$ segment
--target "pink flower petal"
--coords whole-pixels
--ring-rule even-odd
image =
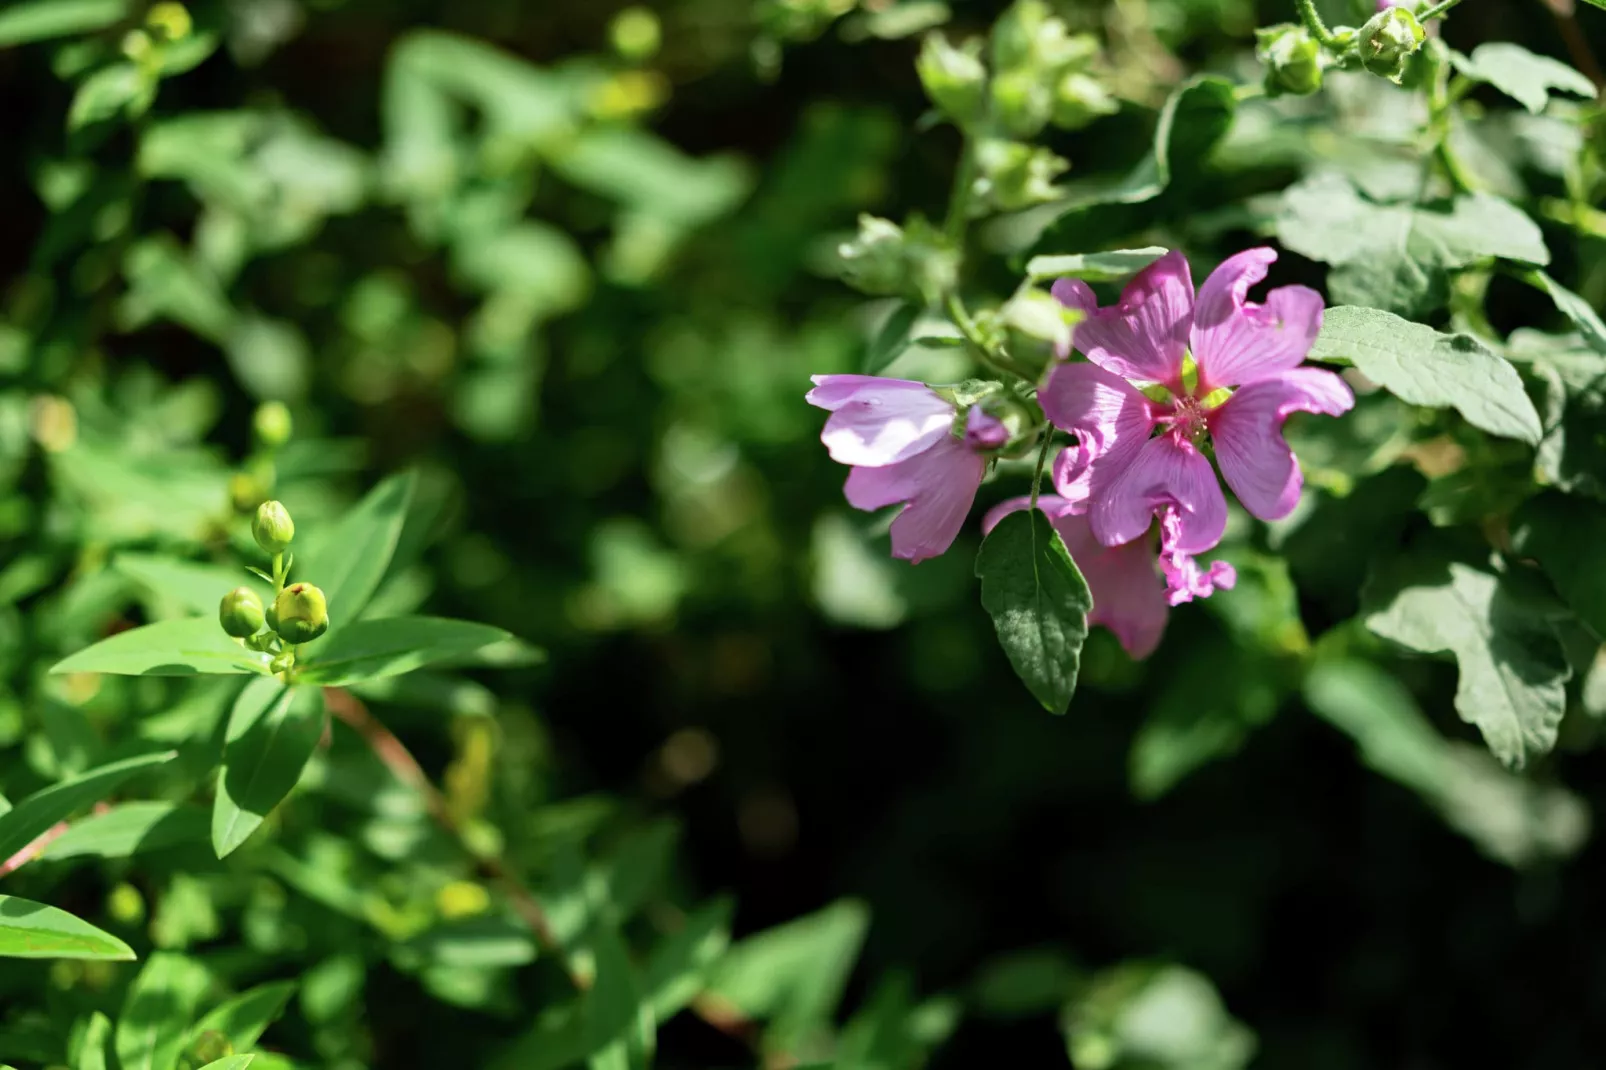
[[[811,404],[833,412],[820,435],[834,461],[848,465],[874,467],[891,465],[919,454],[950,433],[955,412],[952,406],[923,383],[858,375],[826,375],[812,377],[817,386],[805,398]]]
[[[974,405],[967,411],[964,439],[967,445],[976,450],[991,450],[1003,447],[1009,440],[1009,432],[1003,421],[987,413],[980,406]]]
[[[1264,306],[1246,302],[1247,290],[1264,279],[1277,254],[1271,248],[1259,247],[1242,252],[1224,261],[1201,286],[1194,314],[1191,336],[1192,353],[1199,367],[1198,397],[1217,387],[1244,384],[1299,366],[1309,351],[1321,327],[1324,302],[1320,294],[1304,286],[1288,286],[1269,291]]]
[[[1053,285],[1052,294],[1066,306],[1084,311],[1087,317],[1075,327],[1073,345],[1095,363],[1125,378],[1180,387],[1183,357],[1188,343],[1193,311],[1193,288],[1188,263],[1179,251],[1171,251],[1143,270],[1126,286],[1118,303],[1100,310],[1090,287],[1079,279],[1061,279]]]
[[[1200,553],[1216,545],[1225,531],[1226,502],[1211,464],[1190,441],[1182,440],[1169,433],[1148,440],[1131,464],[1093,501],[1090,516],[1093,531],[1103,545],[1114,546],[1136,539],[1147,531],[1156,513],[1165,505],[1177,506],[1179,527],[1176,548],[1187,553]]]
[[[1337,374],[1316,368],[1299,368],[1251,383],[1237,390],[1224,404],[1206,415],[1221,472],[1236,496],[1253,515],[1271,521],[1288,515],[1297,504],[1302,490],[1302,473],[1281,432],[1289,413],[1300,411],[1337,416],[1349,410],[1355,401],[1351,389]]]
[[[1078,515],[1072,503],[1056,496],[1040,495],[1037,506],[1048,515],[1087,582],[1093,601],[1088,623],[1110,628],[1130,657],[1138,660],[1149,656],[1159,644],[1169,615],[1165,585],[1160,582],[1150,541],[1140,539],[1115,547],[1106,547],[1094,537],[1086,517]],[[1030,497],[1015,497],[990,509],[983,521],[984,531],[990,531],[1004,515],[1030,507]]]
[[[892,465],[881,467],[855,467],[845,483],[844,494],[851,506],[868,511],[899,503],[907,503],[890,527],[893,556],[915,562],[943,554],[960,531],[985,471],[985,460],[959,440],[948,435],[926,451]]]
[[[1165,578],[1166,600],[1170,606],[1176,606],[1194,599],[1207,597],[1219,589],[1228,590],[1236,585],[1236,571],[1232,565],[1223,561],[1214,561],[1208,569],[1201,569],[1194,556],[1177,548],[1177,543],[1182,533],[1182,516],[1174,506],[1165,506],[1161,512],[1161,543],[1160,566]]]
[[[1038,398],[1045,414],[1056,427],[1078,435],[1078,444],[1062,452],[1055,460],[1054,473],[1055,488],[1068,500],[1083,507],[1130,464],[1152,432],[1155,422],[1152,404],[1121,377],[1090,363],[1066,363],[1055,366]]]

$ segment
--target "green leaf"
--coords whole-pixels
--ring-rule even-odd
[[[1088,631],[1086,616],[1093,604],[1088,588],[1055,529],[1040,511],[1032,508],[1005,516],[984,541],[976,562],[976,573],[981,581],[981,601],[992,619],[1001,644],[1017,674],[1046,710],[1065,713],[1075,689],[1082,647]]]
[[[616,929],[610,924],[601,924],[594,928],[588,943],[596,968],[595,980],[583,999],[582,1012],[590,1070],[645,1070],[651,1063],[656,1037],[652,1008],[642,989],[641,980],[629,958],[628,950]]]
[[[1561,597],[1589,627],[1597,638],[1606,637],[1606,558],[1602,558],[1602,548],[1606,546],[1606,508],[1601,503],[1549,491],[1525,503],[1513,519],[1513,545],[1518,553],[1537,560]]]
[[[241,1054],[228,1056],[205,1065],[199,1070],[245,1070],[256,1058],[256,1054]]]
[[[117,62],[96,71],[81,83],[70,105],[67,117],[67,128],[72,131],[94,123],[106,121],[125,113],[134,118],[148,110],[155,97],[156,83],[154,76],[134,62]]]
[[[1060,1015],[1071,1060],[1076,1067],[1141,1067],[1145,1070],[1244,1070],[1252,1061],[1257,1045],[1254,1034],[1231,1016],[1212,983],[1202,975],[1181,966],[1132,963],[1115,966],[1082,986]]]
[[[415,955],[428,965],[455,968],[489,969],[522,966],[538,958],[538,947],[527,924],[514,918],[488,914],[479,916],[439,922],[396,947],[408,957]]]
[[[1410,404],[1455,408],[1472,424],[1493,434],[1537,444],[1543,433],[1539,417],[1514,367],[1469,334],[1444,335],[1428,327],[1373,308],[1337,307],[1326,311],[1322,329],[1309,355],[1310,359],[1353,364],[1363,375]]]
[[[1329,296],[1335,304],[1374,307],[1409,317],[1420,317],[1445,304],[1449,293],[1449,273],[1486,259],[1499,258],[1541,265],[1550,261],[1539,227],[1518,208],[1499,198],[1480,193],[1459,196],[1450,202],[1431,205],[1377,204],[1364,199],[1344,177],[1326,173],[1309,177],[1286,191],[1276,223],[1277,239],[1290,250],[1334,266],[1329,275]]]
[[[160,555],[124,553],[114,559],[113,566],[117,571],[141,583],[162,599],[180,607],[189,613],[200,613],[215,616],[222,597],[235,587],[246,586],[256,591],[266,601],[270,599],[269,585],[257,583],[239,569],[180,560]]]
[[[204,842],[208,827],[207,815],[197,807],[181,803],[141,801],[121,804],[73,823],[65,832],[47,845],[40,857],[45,860],[60,860],[79,857],[124,858],[140,853],[188,843]]]
[[[997,220],[989,229],[988,243],[996,248],[1064,247],[1074,241],[1078,227],[1077,214],[1103,205],[1140,204],[1154,199],[1171,187],[1181,163],[1183,175],[1197,174],[1233,123],[1237,107],[1234,83],[1217,76],[1198,76],[1174,89],[1159,112],[1151,151],[1126,174],[1114,179],[1097,179],[1069,186],[1065,199]]]
[[[1590,813],[1582,801],[1564,789],[1506,771],[1484,750],[1445,740],[1432,726],[1409,693],[1398,681],[1373,664],[1352,659],[1327,657],[1313,666],[1305,681],[1305,700],[1314,712],[1353,738],[1363,762],[1371,769],[1413,790],[1438,812],[1448,825],[1470,839],[1489,857],[1516,867],[1574,853],[1587,837]]]
[[[112,1033],[112,1021],[101,1011],[93,1011],[86,1026],[69,1048],[69,1062],[74,1070],[109,1070],[108,1047]]]
[[[81,808],[102,799],[135,773],[169,762],[177,753],[169,751],[127,759],[100,767],[37,792],[21,800],[9,811],[0,816],[0,859],[8,859],[54,825]]]
[[[302,680],[324,686],[337,686],[357,681],[405,673],[435,662],[468,658],[513,638],[509,633],[491,626],[452,619],[410,616],[356,621],[314,647],[316,654],[301,665]]]
[[[191,1028],[185,1042],[185,1048],[191,1045],[203,1034],[210,1031],[222,1034],[236,1051],[254,1047],[269,1025],[281,1015],[299,985],[297,981],[276,981],[257,986],[226,1001],[208,1013]]]
[[[114,25],[129,15],[130,0],[31,0],[12,5],[0,12],[0,48],[70,35],[93,32]]]
[[[658,1022],[666,1021],[686,1006],[703,989],[707,975],[729,946],[731,920],[734,909],[729,901],[719,900],[694,910],[683,919],[681,927],[655,948],[646,966],[643,987]]]
[[[11,896],[0,895],[0,958],[51,958],[133,960],[136,956],[132,949],[120,939],[66,912],[47,905]]]
[[[1029,278],[1036,282],[1049,281],[1064,277],[1075,277],[1091,282],[1108,282],[1119,281],[1134,275],[1169,251],[1163,247],[1145,247],[1140,249],[1118,250],[1098,253],[1036,256],[1028,261],[1026,271]]]
[[[268,815],[296,786],[322,735],[325,721],[321,691],[315,687],[287,687],[277,679],[253,680],[238,696],[230,717],[212,817],[212,843],[219,859],[226,856],[243,843]]]
[[[1593,98],[1597,90],[1589,78],[1573,68],[1552,58],[1535,54],[1517,44],[1506,42],[1492,42],[1479,45],[1469,57],[1452,51],[1451,58],[1458,71],[1469,78],[1490,84],[1522,104],[1531,114],[1543,112],[1552,90]]]
[[[175,1070],[195,1008],[210,982],[210,974],[200,963],[181,954],[160,951],[153,954],[130,986],[116,1028],[114,1045],[122,1070]]]
[[[1414,555],[1397,559],[1370,581],[1362,601],[1371,608],[1365,623],[1376,634],[1421,653],[1453,656],[1460,670],[1454,704],[1463,720],[1479,728],[1491,752],[1508,767],[1517,768],[1552,749],[1565,707],[1565,682],[1571,671],[1545,613],[1521,600],[1512,592],[1508,580],[1459,561],[1432,560]]]
[[[749,937],[734,945],[711,971],[707,990],[753,1017],[771,1020],[765,1039],[777,1050],[795,1051],[805,1047],[827,1027],[837,1007],[863,941],[870,920],[865,906],[854,900],[840,900],[825,909]]]
[[[120,675],[181,676],[208,674],[267,674],[270,655],[248,650],[224,633],[215,616],[157,622],[119,633],[67,657],[52,667],[51,673],[95,672]]]
[[[380,584],[398,543],[416,483],[416,476],[410,472],[384,480],[321,537],[305,555],[295,578],[319,585],[328,600],[330,625],[322,642],[326,643],[355,620]]]
[[[1548,294],[1558,309],[1571,320],[1588,346],[1597,353],[1606,355],[1606,324],[1582,297],[1563,286],[1544,272],[1536,271],[1525,274],[1525,279]]]
[[[910,333],[922,310],[917,305],[904,303],[897,306],[883,322],[868,346],[863,364],[863,375],[877,375],[905,350],[910,343]]]

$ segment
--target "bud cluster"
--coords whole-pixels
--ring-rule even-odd
[[[886,219],[865,214],[860,216],[857,235],[837,247],[838,271],[845,282],[864,293],[881,296],[917,297],[928,302],[934,301],[956,283],[959,265],[957,253],[931,225],[916,215],[903,228]]]
[[[1100,45],[1091,34],[1072,34],[1062,20],[1052,15],[1044,0],[1017,0],[993,28],[985,63],[983,42],[973,40],[956,47],[938,32],[927,37],[916,65],[924,87],[937,109],[977,140],[978,190],[995,209],[1014,210],[1054,198],[1054,179],[1070,165],[1053,152],[1026,143],[1049,125],[1073,131],[1117,110],[1119,105],[1096,74]]]
[[[285,557],[294,537],[295,527],[288,511],[278,500],[261,503],[252,521],[252,534],[259,547],[272,557],[273,575],[259,573],[273,582],[278,592],[267,605],[253,589],[242,585],[224,595],[219,606],[219,623],[225,632],[253,650],[275,654],[270,668],[276,673],[288,671],[295,663],[295,646],[319,638],[329,627],[326,595],[312,583],[285,584],[293,559]]]
[[[1330,33],[1313,14],[1308,17],[1309,26],[1281,24],[1257,30],[1257,57],[1265,67],[1264,85],[1268,96],[1311,94],[1320,88],[1325,67],[1331,65],[1350,70],[1359,68],[1401,84],[1414,57],[1420,55],[1429,34],[1411,6],[1391,0],[1378,0],[1376,13],[1359,28],[1338,27]]]

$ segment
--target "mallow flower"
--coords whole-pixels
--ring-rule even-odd
[[[1040,495],[1036,506],[1048,516],[1087,583],[1093,601],[1088,624],[1109,627],[1131,658],[1143,659],[1153,652],[1161,640],[1168,616],[1168,602],[1152,546],[1147,539],[1139,539],[1115,546],[1105,546],[1094,537],[1087,516],[1078,512],[1074,504],[1056,495]],[[988,511],[982,524],[987,533],[1007,514],[1031,507],[1029,495],[1006,500]]]
[[[832,413],[820,436],[833,460],[853,467],[843,490],[850,505],[868,512],[898,503],[905,506],[890,526],[893,556],[915,562],[940,555],[948,549],[964,522],[986,470],[988,452],[1004,447],[1011,435],[1003,421],[974,404],[962,410],[925,383],[861,375],[822,375],[811,377],[816,387],[805,396],[809,403]]]
[[[1218,544],[1226,525],[1226,501],[1204,446],[1211,445],[1223,478],[1249,512],[1268,521],[1286,516],[1299,501],[1303,475],[1281,432],[1285,419],[1296,410],[1337,416],[1353,407],[1353,392],[1335,372],[1301,366],[1321,326],[1324,299],[1306,286],[1271,289],[1262,305],[1247,301],[1248,290],[1264,278],[1277,253],[1258,247],[1230,257],[1213,272],[1195,295],[1187,260],[1177,251],[1169,252],[1134,278],[1115,305],[1101,309],[1086,283],[1064,278],[1053,287],[1055,297],[1086,315],[1076,328],[1075,344],[1091,362],[1057,364],[1038,398],[1052,423],[1079,439],[1054,462],[1054,485],[1075,511],[1087,513],[1091,532],[1102,545],[1114,547],[1139,539],[1159,517],[1163,568],[1174,605],[1230,584],[1231,568],[1220,563],[1203,571],[1192,558]]]

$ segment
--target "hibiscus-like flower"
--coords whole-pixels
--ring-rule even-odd
[[[1092,601],[1088,624],[1109,627],[1131,658],[1142,659],[1151,654],[1160,642],[1169,613],[1165,589],[1156,568],[1156,559],[1148,540],[1140,539],[1109,548],[1095,539],[1086,516],[1077,512],[1073,503],[1055,495],[1040,495],[1037,505],[1049,518],[1087,582]],[[988,533],[1007,514],[1031,507],[1029,495],[1006,500],[988,511],[983,520],[983,530]]]
[[[893,556],[915,562],[940,555],[948,549],[965,521],[986,470],[986,454],[1005,445],[1010,436],[1003,421],[972,404],[961,417],[954,404],[923,383],[861,375],[823,375],[811,377],[816,386],[805,398],[811,404],[832,412],[820,437],[834,461],[853,466],[843,491],[850,505],[867,512],[898,503],[905,506],[890,526]]]
[[[1263,305],[1246,302],[1247,291],[1263,279],[1277,254],[1267,247],[1239,253],[1219,265],[1195,295],[1186,258],[1174,250],[1148,267],[1127,286],[1118,304],[1100,309],[1090,288],[1078,279],[1059,280],[1052,292],[1065,304],[1086,314],[1076,329],[1075,344],[1092,362],[1058,364],[1038,398],[1053,424],[1078,436],[1078,443],[1055,459],[1055,487],[1076,512],[1087,512],[1091,532],[1103,546],[1121,546],[1144,535],[1158,516],[1161,532],[1161,560],[1172,604],[1207,595],[1217,586],[1231,586],[1232,570],[1221,562],[1202,570],[1192,558],[1218,544],[1226,524],[1226,501],[1203,446],[1210,443],[1224,479],[1250,513],[1267,520],[1285,517],[1299,501],[1303,475],[1281,432],[1286,417],[1296,410],[1338,416],[1353,406],[1353,393],[1336,373],[1301,366],[1322,324],[1322,295],[1301,285],[1270,290]]]

